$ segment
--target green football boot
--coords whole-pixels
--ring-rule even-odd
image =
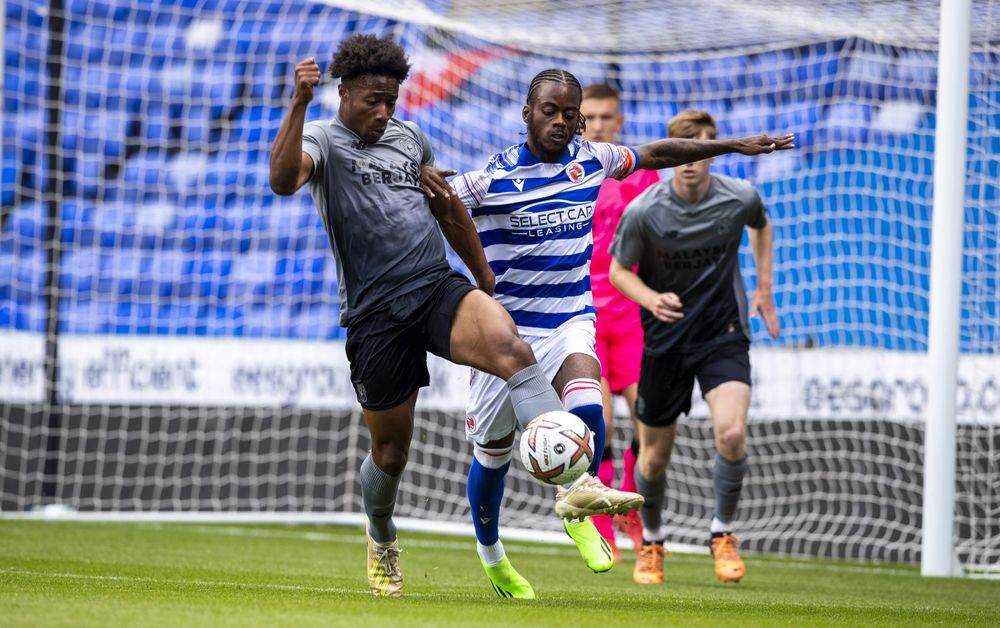
[[[493,588],[499,597],[503,598],[526,599],[535,599],[535,593],[530,583],[515,570],[508,559],[504,557],[497,565],[490,567],[480,559]]]
[[[569,537],[573,539],[586,565],[596,573],[606,572],[613,568],[614,563],[612,550],[607,542],[601,535],[588,517],[575,522],[568,519],[563,519],[563,527]]]

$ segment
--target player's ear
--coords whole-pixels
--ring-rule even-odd
[[[530,110],[529,106],[526,103],[522,109],[522,119],[527,125]]]
[[[341,100],[345,100],[348,96],[348,90],[345,86],[343,82],[338,83],[338,94]]]
[[[621,131],[624,125],[625,117],[623,113],[619,112],[615,117],[617,127],[617,131]]]

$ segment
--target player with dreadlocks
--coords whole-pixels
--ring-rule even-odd
[[[367,517],[369,587],[375,596],[398,595],[403,591],[396,529],[392,519],[399,480],[407,460],[418,389],[429,384],[426,351],[506,380],[511,409],[523,426],[544,412],[563,409],[548,377],[538,365],[529,345],[520,339],[510,315],[490,297],[496,281],[469,216],[462,204],[428,206],[428,197],[436,190],[439,199],[451,193],[442,179],[421,186],[421,167],[435,162],[430,145],[417,125],[393,118],[400,83],[407,77],[410,68],[402,48],[391,39],[357,34],[344,40],[334,55],[329,75],[339,79],[340,103],[335,119],[304,123],[305,113],[320,78],[320,69],[312,57],[296,65],[294,95],[271,149],[270,185],[277,194],[290,195],[308,183],[330,240],[338,269],[342,324],[347,328],[346,350],[353,384],[370,433],[371,451],[361,466],[362,497]],[[448,266],[441,232],[475,277],[479,290]]]
[[[539,364],[568,411],[578,415],[594,434],[594,457],[589,473],[557,493],[555,509],[590,569],[601,573],[613,567],[612,552],[579,504],[600,505],[611,494],[635,495],[607,489],[597,477],[605,440],[599,365],[595,352],[595,315],[590,288],[589,268],[592,249],[591,221],[600,185],[606,177],[622,179],[638,168],[657,170],[732,152],[755,155],[793,147],[793,135],[773,139],[764,135],[732,140],[664,139],[634,148],[580,139],[586,123],[580,112],[582,89],[576,78],[564,69],[548,69],[533,77],[521,115],[527,126],[527,141],[493,155],[482,170],[467,173],[451,181],[456,194],[447,199],[440,196],[430,202],[440,212],[447,206],[469,208],[489,264],[497,278],[494,297],[510,313],[522,338],[531,345]],[[502,379],[474,370],[466,428],[468,439],[474,443],[474,458],[469,474],[468,491],[481,561],[495,589],[519,597],[535,597],[531,585],[510,566],[499,538],[498,522],[505,475],[509,469],[517,420]],[[603,510],[603,514],[626,512],[642,505],[638,495],[634,501]]]

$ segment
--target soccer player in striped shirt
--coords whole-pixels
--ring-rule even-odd
[[[495,154],[482,170],[467,173],[451,182],[457,194],[430,203],[460,203],[470,210],[490,267],[496,275],[495,298],[511,315],[522,338],[530,344],[542,368],[562,398],[565,409],[579,416],[595,434],[595,456],[590,472],[557,494],[555,509],[590,569],[599,573],[613,567],[610,549],[588,518],[573,505],[590,501],[592,515],[601,503],[616,504],[602,514],[627,513],[642,502],[621,500],[622,493],[606,487],[596,477],[605,443],[599,364],[595,352],[595,313],[590,290],[591,222],[600,185],[606,177],[622,179],[638,168],[657,170],[732,152],[755,155],[793,147],[793,137],[772,138],[764,136],[722,141],[664,139],[635,148],[587,141],[578,137],[585,127],[580,111],[582,89],[576,78],[566,70],[552,69],[537,74],[530,85],[522,116],[527,126],[527,141]],[[474,459],[469,473],[468,491],[481,561],[495,589],[509,597],[535,597],[531,585],[512,568],[499,539],[498,522],[504,479],[510,463],[516,423],[502,379],[474,369],[466,427],[467,438],[474,443]]]

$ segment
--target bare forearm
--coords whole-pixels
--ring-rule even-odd
[[[659,294],[650,288],[630,269],[623,267],[614,259],[610,269],[609,278],[613,286],[627,298],[646,309],[652,309],[651,304]]]
[[[639,147],[638,152],[640,157],[639,167],[645,169],[660,169],[673,167],[725,154],[737,152],[736,143],[730,140],[707,140],[670,138],[656,141]]]
[[[269,177],[270,187],[276,194],[283,195],[293,194],[299,187],[300,172],[302,167],[302,137],[306,110],[308,103],[303,104],[293,100],[272,145]]]
[[[492,272],[489,266],[480,240],[474,224],[463,204],[455,195],[447,199],[440,197],[431,200],[431,207],[445,237],[448,242],[477,279],[481,279],[487,276],[492,276]]]
[[[757,270],[757,289],[770,291],[773,284],[773,227],[769,221],[766,226],[758,230],[750,229],[750,239],[752,252]]]

